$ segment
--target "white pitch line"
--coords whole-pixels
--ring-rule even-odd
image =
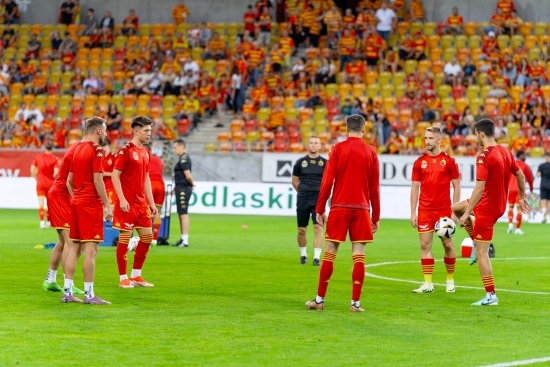
[[[527,365],[546,362],[550,361],[550,357],[542,357],[544,358],[539,358],[526,360],[522,360],[518,361],[501,363],[489,365],[481,366],[482,367],[509,367],[516,366]]]
[[[422,284],[422,281],[417,281],[394,278],[386,277],[367,272],[364,272],[366,276],[379,279],[399,282],[415,284]],[[394,262],[385,262],[365,265],[365,268],[375,267],[389,265],[409,264],[414,263],[418,263],[418,261],[398,261]],[[534,291],[508,290],[509,289],[496,288],[499,292],[501,291],[515,293],[533,294],[542,295],[550,295],[550,292]],[[497,260],[505,261],[522,260],[540,260],[549,259],[550,257],[527,257],[523,258],[494,258],[490,261]],[[459,288],[481,290],[485,289],[482,287],[467,286],[455,285],[455,288]],[[444,284],[438,283],[434,283],[434,285],[441,286],[447,286]],[[469,260],[467,259],[458,259],[461,260]]]

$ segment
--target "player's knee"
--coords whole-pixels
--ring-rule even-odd
[[[432,241],[425,240],[421,240],[420,245],[421,243],[421,250],[426,251],[432,250],[431,249],[432,245]]]
[[[151,244],[151,243],[153,239],[153,235],[150,233],[146,234],[144,234],[140,235],[140,242],[141,242],[145,244]]]
[[[323,228],[321,225],[317,224],[315,224],[314,227],[314,232],[317,234],[322,234]]]
[[[307,233],[307,227],[298,227],[298,234],[302,236],[305,236]]]

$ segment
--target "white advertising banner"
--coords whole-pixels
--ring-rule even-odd
[[[395,155],[379,155],[381,182],[381,186],[409,186],[413,163],[418,158],[417,156]],[[262,165],[262,182],[290,183],[294,163],[304,154],[278,153],[268,153],[263,154]],[[460,169],[462,178],[461,183],[464,188],[475,186],[475,157],[455,157]],[[544,162],[544,158],[528,158],[526,162],[530,165],[531,169],[534,174],[537,172],[538,166]],[[535,181],[535,187],[539,186],[539,179]]]

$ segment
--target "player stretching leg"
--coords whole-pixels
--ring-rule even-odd
[[[511,174],[508,187],[509,191],[508,196],[508,222],[509,224],[507,233],[510,234],[523,235],[524,233],[521,229],[521,227],[523,216],[519,206],[519,196],[517,182],[516,178]],[[516,162],[518,166],[522,171],[525,177],[526,182],[529,184],[530,191],[533,192],[533,176],[529,166],[525,163],[526,157],[526,153],[520,149],[516,154]],[[516,218],[515,231],[513,222],[514,216],[514,211],[516,204],[518,207]]]
[[[432,251],[433,233],[436,222],[443,217],[452,217],[455,222],[459,220],[452,213],[450,195],[450,185],[453,184],[453,204],[460,200],[460,173],[456,161],[446,153],[441,152],[440,145],[442,134],[440,127],[435,127],[426,128],[424,140],[427,152],[416,160],[413,166],[411,194],[411,225],[418,229],[421,246],[421,263],[424,276],[424,283],[418,288],[413,290],[414,293],[429,293],[434,291],[432,276],[435,263]],[[454,292],[454,273],[456,261],[456,255],[452,238],[444,238],[442,242],[445,252],[444,262],[447,271],[446,292]]]
[[[343,142],[336,144],[332,149],[322,181],[316,210],[318,223],[324,224],[326,220],[325,208],[332,190],[332,197],[328,222],[325,235],[326,245],[320,270],[317,297],[305,303],[308,309],[324,310],[324,299],[333,270],[334,262],[340,244],[345,241],[348,231],[352,245],[352,258],[353,262],[352,279],[352,292],[350,312],[364,312],[360,305],[360,300],[365,273],[365,244],[373,241],[373,233],[378,231],[380,212],[379,167],[378,157],[374,148],[366,144],[362,138],[365,128],[365,119],[359,115],[350,115],[347,119],[348,138]],[[370,213],[372,209],[372,218]]]
[[[70,248],[65,264],[65,271],[64,294],[60,302],[83,302],[73,295],[72,290],[74,275],[78,259],[81,253],[84,253],[83,269],[85,294],[84,303],[102,305],[110,303],[96,296],[94,292],[95,260],[97,255],[99,243],[103,241],[104,235],[104,218],[108,221],[112,219],[112,210],[106,194],[102,174],[103,169],[104,151],[98,144],[104,141],[106,137],[106,123],[104,119],[98,117],[94,117],[86,121],[86,141],[79,144],[75,149],[67,182],[68,190],[74,192],[71,201],[70,236],[72,241],[68,243]]]
[[[64,290],[56,283],[57,270],[60,264],[63,264],[67,257],[70,245],[69,232],[70,225],[69,224],[71,215],[70,206],[72,192],[69,192],[66,184],[75,149],[78,145],[78,143],[69,147],[64,156],[57,176],[52,187],[48,193],[48,198],[49,214],[52,227],[56,229],[58,236],[58,240],[50,255],[48,273],[46,279],[43,283],[44,290],[59,292]],[[73,285],[72,290],[72,294],[84,294],[84,292]]]
[[[321,146],[319,137],[311,136],[308,142],[308,154],[297,161],[294,166],[292,177],[292,185],[297,192],[297,204],[296,208],[298,227],[298,234],[297,239],[300,252],[300,264],[306,264],[307,260],[307,228],[310,216],[314,227],[314,253],[313,266],[320,266],[320,257],[322,249],[323,237],[323,226],[316,221],[316,216],[315,209],[317,202],[320,187],[327,160],[318,154]]]
[[[46,151],[36,156],[31,166],[31,176],[37,180],[36,188],[39,205],[39,210],[38,208],[40,223],[40,228],[43,229],[50,226],[46,203],[46,197],[49,190],[51,188],[58,173],[59,165],[59,161],[53,154],[53,143],[47,142],[45,146],[46,147]]]
[[[489,119],[482,119],[474,125],[474,131],[479,145],[485,149],[476,157],[476,184],[470,199],[453,205],[453,210],[456,216],[460,218],[460,223],[468,232],[474,241],[476,246],[475,250],[481,276],[487,295],[479,301],[471,304],[477,306],[498,305],[498,299],[495,292],[493,272],[488,252],[494,231],[494,226],[498,219],[504,214],[506,207],[509,179],[510,175],[515,175],[520,199],[520,206],[523,212],[527,214],[530,212],[530,207],[525,197],[525,180],[523,172],[518,166],[511,152],[502,146],[497,144],[494,138],[494,122]],[[475,219],[472,223],[471,216],[475,209]]]
[[[114,212],[113,227],[120,230],[119,242],[117,248],[116,255],[120,279],[119,287],[124,288],[133,288],[134,286],[151,287],[155,286],[141,277],[142,268],[152,241],[152,219],[156,214],[156,208],[152,194],[149,172],[150,153],[143,145],[150,140],[152,129],[152,120],[142,116],[137,116],[132,121],[131,125],[134,135],[132,141],[128,143],[117,153],[112,179],[117,196]],[[138,232],[140,239],[135,251],[133,267],[130,280],[127,275],[127,260],[128,244],[134,229]]]

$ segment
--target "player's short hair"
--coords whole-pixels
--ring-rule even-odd
[[[478,132],[479,133],[483,132],[487,137],[494,137],[495,131],[495,124],[493,120],[486,118],[484,118],[480,120],[474,125],[474,131]]]
[[[432,126],[425,129],[427,130],[425,131],[430,132],[439,136],[441,136],[443,132],[442,131],[441,127],[437,126]]]
[[[308,140],[309,141],[311,139],[316,139],[320,140],[319,136],[313,135],[309,137]]]
[[[174,140],[173,144],[183,145],[183,147],[186,147],[186,144],[184,140],[182,139],[177,139],[175,140]]]
[[[91,133],[102,125],[106,124],[106,120],[100,117],[95,116],[85,121],[87,122],[85,124],[86,133],[89,134]]]
[[[132,119],[131,127],[132,129],[137,127],[141,128],[146,126],[153,125],[153,123],[151,119],[147,117],[143,116],[137,116]]]
[[[355,114],[347,117],[346,121],[348,130],[354,132],[361,132],[361,131],[365,125],[365,119],[364,117],[360,115]]]
[[[50,142],[46,142],[45,146],[46,150],[51,151],[53,150],[54,146],[54,144],[53,143],[49,141]]]

